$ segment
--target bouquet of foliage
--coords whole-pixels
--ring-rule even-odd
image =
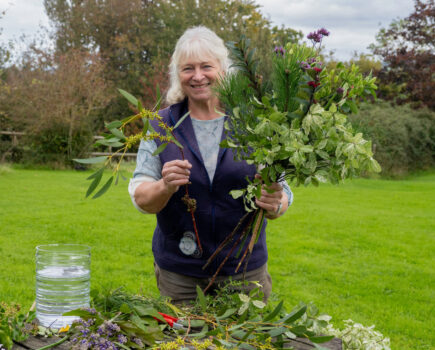
[[[260,197],[262,187],[285,179],[297,185],[316,185],[328,181],[336,183],[364,172],[380,172],[380,166],[373,157],[371,142],[364,139],[361,133],[355,133],[345,114],[352,112],[356,113],[359,100],[369,95],[375,96],[375,78],[368,76],[364,78],[355,65],[349,68],[340,63],[335,69],[328,71],[324,68],[319,56],[318,51],[323,37],[330,34],[326,29],[321,29],[307,36],[314,43],[312,47],[296,44],[288,44],[284,47],[276,47],[272,55],[273,69],[272,76],[267,81],[257,71],[258,61],[248,39],[242,37],[240,41],[229,45],[237,71],[223,78],[217,88],[220,100],[225,106],[228,117],[225,125],[227,137],[220,146],[232,149],[238,159],[257,166],[258,172],[261,176],[250,182],[247,188],[233,190],[232,194],[235,199],[243,195],[246,211],[255,211],[249,230],[245,230],[240,246],[244,246],[244,241],[250,233],[250,243],[242,256],[239,266],[245,259],[245,268],[262,226],[264,217],[264,211],[255,207],[255,198]],[[236,229],[218,249],[219,251],[237,235]]]

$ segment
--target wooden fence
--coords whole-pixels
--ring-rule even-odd
[[[0,131],[0,135],[8,135],[12,138],[11,143],[13,148],[14,147],[18,146],[19,142],[18,138],[27,134],[25,132],[5,131]],[[113,153],[112,148],[113,147],[109,147],[109,151],[107,152],[90,152],[89,155],[92,156],[109,156],[111,155],[115,157],[120,157],[122,153]],[[136,157],[138,153],[126,153],[125,152],[124,157]],[[103,137],[101,136],[93,136],[94,140],[103,139]],[[4,152],[7,153],[1,158],[3,159],[8,152]]]

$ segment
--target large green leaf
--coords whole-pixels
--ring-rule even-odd
[[[161,103],[162,99],[160,89],[159,84],[156,84],[156,99],[157,101],[153,109],[153,111],[157,111],[160,110]]]
[[[106,123],[105,126],[108,130],[121,127],[124,124],[120,121],[116,120],[109,123]]]
[[[196,288],[198,301],[200,306],[204,313],[206,311],[207,305],[206,299],[204,293],[200,287],[200,286],[197,285]]]
[[[93,199],[95,199],[103,195],[110,187],[113,181],[114,177],[112,176],[111,176],[101,189],[93,196]]]
[[[308,306],[304,305],[300,307],[295,309],[290,313],[281,319],[279,322],[283,322],[287,324],[288,324],[292,323],[300,318],[306,311]]]
[[[121,140],[125,140],[125,136],[122,131],[116,128],[112,128],[111,130],[110,128],[111,133],[115,136]]]
[[[227,309],[222,315],[216,317],[217,320],[222,320],[227,318],[233,315],[237,310],[236,308],[229,308],[231,309]]]
[[[96,189],[101,180],[105,167],[99,169],[99,170],[89,177],[87,178],[91,180],[91,176],[94,179],[90,185],[87,191],[86,196],[87,197]]]
[[[136,107],[138,107],[139,104],[138,103],[139,101],[132,95],[126,91],[122,89],[118,89],[119,92],[132,104]]]
[[[164,318],[158,313],[156,309],[149,307],[145,307],[141,305],[136,305],[132,308],[137,312],[138,315],[142,317],[145,316],[151,316],[163,322],[166,322]]]
[[[158,155],[159,154],[164,151],[168,144],[169,143],[163,143],[151,154],[154,156]]]
[[[283,334],[289,330],[285,327],[276,327],[268,332],[268,333],[271,337],[275,337],[279,335]]]
[[[87,164],[94,164],[104,162],[109,157],[105,156],[101,156],[97,157],[82,159],[74,159],[72,160],[78,163]]]
[[[283,301],[281,301],[275,308],[272,312],[265,316],[264,321],[269,321],[275,318],[281,311],[283,307]]]
[[[333,336],[312,336],[314,337],[309,337],[309,340],[314,343],[322,343],[327,342],[333,339],[335,337]]]
[[[189,117],[190,111],[189,111],[183,115],[178,121],[175,125],[174,128],[175,130],[187,117],[188,115]]]

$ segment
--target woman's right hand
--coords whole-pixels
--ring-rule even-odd
[[[166,189],[170,193],[174,193],[178,191],[179,187],[188,183],[189,182],[190,170],[192,168],[192,164],[187,160],[175,160],[164,163],[162,170],[162,179]]]

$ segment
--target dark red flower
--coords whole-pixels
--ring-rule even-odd
[[[321,84],[314,81],[309,81],[308,84],[310,86],[314,88],[315,88]]]
[[[312,68],[318,73],[319,73],[323,70],[320,68],[316,67]]]

